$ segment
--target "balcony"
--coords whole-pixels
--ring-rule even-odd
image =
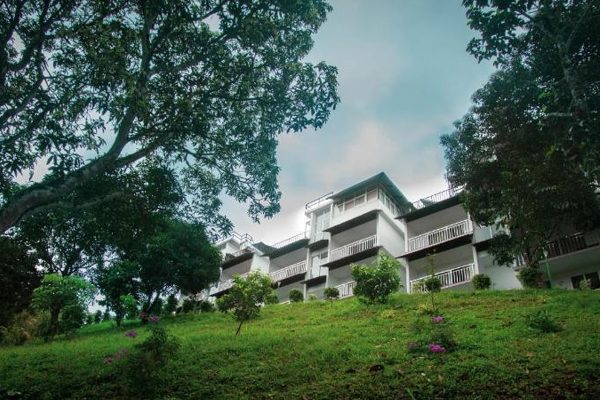
[[[474,274],[474,265],[473,263],[444,271],[434,274],[441,282],[441,288],[444,289],[470,282]],[[423,293],[428,292],[424,286],[424,282],[431,277],[429,275],[421,278],[410,281],[410,293]]]
[[[341,247],[335,249],[330,252],[329,256],[328,263],[348,257],[354,255],[358,254],[367,250],[372,249],[378,246],[378,240],[377,235],[373,235],[368,237],[351,243]]]
[[[233,286],[233,279],[228,279],[226,280],[218,283],[210,289],[210,294],[211,296],[217,293],[219,293],[229,289]],[[249,273],[246,273],[239,275],[241,278],[245,278],[248,274]]]
[[[442,227],[417,236],[409,239],[408,244],[407,253],[413,252],[440,244],[473,233],[473,229],[472,222],[468,219]]]
[[[549,259],[563,255],[586,249],[590,247],[598,246],[600,243],[600,232],[596,231],[585,233],[581,232],[552,241],[547,243],[545,247],[547,251],[547,258]]]
[[[439,192],[430,196],[423,198],[412,203],[412,208],[408,208],[410,209],[406,211],[413,210],[418,210],[439,202],[449,199],[453,197],[463,191],[463,187],[456,188],[451,188],[444,191]]]
[[[283,240],[272,245],[270,246],[276,249],[280,249],[291,244],[296,242],[307,238],[307,236],[306,232],[302,232],[293,236]]]
[[[270,273],[270,275],[275,282],[279,282],[291,277],[301,274],[304,274],[307,270],[306,261],[302,261],[297,263]]]
[[[341,299],[354,296],[353,291],[353,290],[356,285],[356,281],[352,281],[336,286],[336,290],[337,288],[339,292],[339,298]]]

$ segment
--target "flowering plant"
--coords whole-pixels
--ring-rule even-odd
[[[436,316],[432,317],[432,323],[436,324],[440,324],[444,322],[444,318],[441,316]]]
[[[150,322],[153,323],[158,323],[160,319],[158,316],[154,315],[152,315],[149,319]]]
[[[446,349],[442,345],[434,343],[430,343],[428,346],[430,352],[435,353],[445,353],[446,351]]]
[[[138,333],[134,330],[130,330],[125,333],[125,336],[132,338],[134,338],[138,336]]]

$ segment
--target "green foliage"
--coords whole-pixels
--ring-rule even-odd
[[[423,286],[426,291],[430,293],[437,293],[441,291],[442,284],[440,279],[436,276],[431,276],[424,280],[423,281]]]
[[[526,316],[526,322],[529,328],[537,330],[546,333],[550,333],[562,331],[562,327],[557,323],[549,312],[545,310],[541,310]]]
[[[99,323],[102,321],[102,311],[100,310],[96,310],[96,312],[94,314],[94,323],[98,324]]]
[[[26,246],[8,237],[0,236],[0,289],[0,326],[7,326],[11,321],[14,315],[18,314],[27,308],[30,304],[33,291],[40,283],[41,279],[41,274],[37,271],[35,258],[30,255]]]
[[[126,315],[132,316],[136,316],[137,312],[133,310],[137,305],[136,297],[139,291],[139,283],[136,278],[139,276],[140,265],[135,262],[124,260],[120,260],[105,268],[100,266],[96,272],[96,283],[101,293],[104,297],[102,304],[114,312],[117,326],[120,326],[122,321]]]
[[[245,278],[236,275],[233,279],[234,283],[229,292],[217,300],[217,306],[220,311],[225,312],[231,311],[239,324],[236,332],[236,336],[239,334],[243,323],[257,317],[263,304],[268,304],[276,301],[276,295],[272,287],[273,282],[269,275],[264,274],[258,271],[250,272]]]
[[[21,345],[30,340],[37,335],[39,320],[35,315],[27,311],[22,311],[14,316],[7,327],[0,327],[0,339],[3,345]]]
[[[536,267],[529,266],[522,269],[518,272],[518,277],[524,287],[529,288],[541,288],[545,287],[544,276],[542,272]]]
[[[289,296],[290,302],[296,303],[297,302],[303,302],[304,298],[302,291],[301,291],[297,289],[292,289],[291,291],[290,289]]]
[[[590,290],[591,290],[591,280],[584,277],[580,282],[579,285],[578,289],[587,291]]]
[[[80,320],[79,325],[83,322],[84,311],[86,307],[93,299],[95,292],[94,287],[82,278],[75,276],[68,276],[64,277],[54,274],[49,274],[44,277],[40,286],[34,290],[32,300],[32,305],[36,310],[49,313],[49,321],[47,329],[43,334],[46,340],[52,339],[59,331],[59,318],[64,320],[65,332],[70,331]]]
[[[312,294],[311,293],[308,297],[308,301],[317,301],[318,299],[316,295]]]
[[[324,289],[324,296],[326,300],[334,300],[339,298],[339,291],[337,288],[333,287],[329,287]]]
[[[124,362],[119,366],[120,374],[130,394],[149,396],[162,384],[164,379],[162,373],[167,365],[176,355],[180,347],[179,341],[167,332],[165,327],[157,323],[151,323],[148,327],[150,334],[148,338],[141,343],[136,345],[133,351],[126,357]]]
[[[463,197],[465,206],[477,223],[507,228],[511,235],[503,234],[490,249],[499,264],[507,264],[518,256],[523,256],[527,265],[536,266],[543,257],[544,245],[568,226],[577,226],[582,230],[598,224],[600,212],[600,203],[596,194],[600,171],[600,140],[596,134],[600,128],[600,92],[595,89],[600,62],[600,31],[596,17],[600,7],[596,0],[570,1],[489,1],[467,0],[462,3],[466,7],[469,26],[476,31],[477,37],[470,42],[468,49],[478,60],[493,59],[498,69],[487,84],[473,95],[473,108],[455,126],[454,132],[442,138],[447,164],[447,176],[453,186],[467,185]]]
[[[399,272],[400,264],[396,259],[380,251],[373,265],[353,265],[351,268],[352,275],[356,282],[354,290],[354,294],[363,300],[369,303],[386,303],[390,294],[397,291],[400,286],[400,279]]]
[[[138,302],[133,295],[129,294],[125,295],[120,295],[120,302],[122,305],[125,315],[126,319],[136,319],[139,315],[139,309]],[[117,323],[118,325],[118,320]]]
[[[490,288],[491,286],[491,279],[488,275],[484,274],[477,274],[473,276],[472,281],[473,285],[476,290],[485,290]]]
[[[205,300],[203,300],[199,302],[199,308],[200,312],[214,312],[215,310],[215,308],[214,304],[209,301]]]
[[[59,326],[59,332],[64,334],[71,335],[77,331],[84,323],[86,315],[87,307],[83,304],[69,304],[64,307],[60,315]]]
[[[164,313],[168,315],[172,315],[176,311],[178,303],[178,301],[175,295],[173,294],[172,294],[168,296],[166,303],[163,309]]]
[[[313,38],[332,6],[321,0],[295,2],[260,0],[244,3],[207,0],[137,3],[124,2],[110,7],[99,6],[95,0],[7,7],[0,10],[0,20],[15,22],[3,24],[2,37],[20,40],[4,40],[0,52],[0,80],[4,96],[0,102],[0,132],[11,140],[0,142],[0,195],[0,232],[6,231],[26,214],[59,204],[74,207],[64,199],[72,190],[98,177],[125,169],[138,170],[141,159],[164,165],[176,174],[187,200],[188,215],[230,229],[231,223],[219,213],[221,193],[226,192],[238,201],[248,204],[250,217],[271,216],[279,210],[278,169],[276,156],[277,136],[281,133],[322,127],[339,101],[337,94],[336,68],[321,62],[317,64],[303,62],[313,44]],[[40,161],[50,165],[47,177],[34,185],[14,190],[16,177],[27,175]],[[114,186],[111,196],[118,195],[119,186]],[[102,195],[90,197],[91,201],[103,199]]]

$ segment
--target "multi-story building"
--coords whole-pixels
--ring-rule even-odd
[[[423,290],[422,281],[433,272],[441,280],[443,289],[470,288],[473,275],[484,273],[492,278],[493,289],[521,288],[521,284],[517,278],[518,264],[498,267],[489,253],[490,240],[495,233],[495,227],[476,225],[460,202],[459,189],[450,189],[410,203],[391,180],[383,172],[341,191],[322,196],[306,204],[305,213],[307,220],[305,232],[269,246],[261,242],[255,242],[247,235],[235,234],[217,244],[225,256],[220,280],[209,292],[217,298],[231,288],[233,275],[244,275],[256,269],[269,274],[277,284],[278,296],[281,302],[288,302],[290,290],[297,289],[303,292],[306,299],[312,295],[321,298],[326,287],[337,287],[342,298],[352,296],[354,284],[350,269],[353,263],[371,263],[380,250],[400,260],[402,290],[411,293]],[[583,278],[590,279],[594,288],[600,286],[598,275],[600,268],[600,231],[577,232],[549,243],[544,267],[553,286],[568,288],[576,287]]]

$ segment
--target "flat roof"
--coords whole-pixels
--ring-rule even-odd
[[[397,187],[383,171],[373,176],[336,193],[332,194],[329,198],[335,200],[339,200],[354,194],[362,189],[375,185],[382,185],[387,190],[389,195],[401,206],[407,205],[411,204]]]

